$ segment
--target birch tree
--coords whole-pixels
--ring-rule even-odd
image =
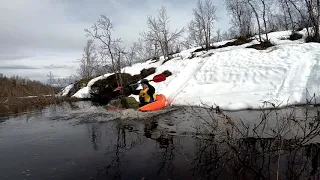
[[[92,39],[88,39],[90,40],[87,40],[86,44],[83,50],[83,54],[81,59],[79,59],[80,63],[80,67],[78,70],[78,72],[81,78],[85,78],[88,79],[93,78],[93,77],[95,74],[95,70],[99,64],[98,65],[98,60],[96,51],[96,47],[93,40]]]
[[[113,71],[116,75],[116,79],[118,83],[122,84],[122,79],[120,74],[121,72],[121,63],[123,56],[124,49],[120,46],[121,40],[122,39],[118,38],[114,38],[112,33],[114,30],[114,26],[110,19],[106,16],[104,15],[100,15],[100,18],[94,24],[90,29],[85,29],[85,30],[87,37],[91,37],[98,40],[102,43],[101,48],[104,52],[106,57],[110,60],[111,60],[111,66]]]
[[[177,29],[173,31],[170,30],[170,19],[164,6],[160,6],[162,7],[158,10],[158,14],[157,18],[155,18],[151,16],[149,16],[147,20],[147,24],[149,29],[148,31],[141,34],[145,41],[150,42],[154,47],[155,52],[157,52],[157,49],[160,45],[161,52],[165,59],[170,59],[169,55],[170,49],[177,40],[177,39],[181,37],[182,33],[184,32],[184,28],[183,28],[179,30]]]
[[[272,4],[271,1],[267,0],[246,0],[246,2],[251,8],[255,17],[257,24],[259,39],[260,42],[269,41],[268,32],[267,21],[268,13],[267,15],[268,9]],[[262,39],[262,33],[265,33],[266,39]],[[262,23],[261,21],[262,19]]]
[[[307,8],[309,17],[310,24],[312,28],[313,33],[312,34],[312,40],[310,41],[320,42],[320,33],[319,29],[320,17],[320,0],[305,0],[305,4]]]
[[[197,3],[197,7],[193,9],[193,11],[194,19],[190,22],[189,27],[189,32],[191,36],[190,37],[194,38],[195,42],[200,45],[204,45],[207,51],[210,47],[213,31],[214,22],[217,21],[216,11],[216,7],[212,4],[212,1],[208,0],[198,0]]]
[[[252,34],[252,28],[253,24],[252,20],[253,16],[253,12],[247,3],[243,0],[225,0],[227,9],[231,16],[231,21],[232,25],[238,29],[239,36],[244,36],[242,37],[249,36]]]

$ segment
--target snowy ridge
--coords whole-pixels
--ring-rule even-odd
[[[166,70],[172,71],[172,76],[168,77],[166,81],[158,83],[150,82],[156,89],[156,93],[164,94],[168,98],[168,102],[173,105],[198,105],[205,104],[211,106],[219,105],[221,108],[233,110],[248,108],[260,108],[264,101],[274,102],[277,105],[282,102],[281,106],[299,103],[303,103],[314,94],[319,97],[320,67],[320,44],[316,43],[304,43],[303,39],[294,41],[279,39],[290,36],[290,31],[269,33],[272,42],[277,45],[265,50],[257,50],[250,48],[244,48],[250,45],[259,43],[255,40],[250,43],[237,46],[233,46],[195,53],[195,58],[189,59],[192,53],[195,49],[184,51],[176,55],[176,57],[162,65],[162,61],[151,63],[150,62],[135,64],[133,66],[124,68],[124,72],[132,74],[139,73],[142,68],[156,67],[156,75]],[[85,95],[90,86],[80,90],[81,96]],[[229,41],[216,43],[215,45],[221,45]],[[151,79],[155,74],[146,78]]]

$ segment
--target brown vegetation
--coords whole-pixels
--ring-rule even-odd
[[[246,47],[249,48],[253,48],[257,50],[264,50],[270,47],[275,46],[269,41],[264,41],[258,44],[256,44]]]
[[[46,85],[38,81],[34,81],[16,76],[9,78],[5,76],[0,76],[0,114],[8,114],[24,112],[33,109],[40,109],[50,104],[55,104],[63,101],[54,96],[61,88],[54,87],[49,85]]]
[[[38,81],[34,81],[18,77],[18,76],[10,78],[9,78],[5,76],[4,77],[0,77],[0,97],[19,97],[28,96],[47,95],[57,93],[59,90],[59,88],[53,87],[49,85],[42,84],[42,83]]]
[[[65,97],[63,98],[52,96],[39,96],[35,97],[23,97],[25,98],[19,97],[0,97],[0,115],[19,114],[23,112],[27,112],[33,110],[37,110],[42,109],[49,105],[56,105],[61,104],[61,103],[66,101],[70,102],[75,101],[79,101],[78,99]]]
[[[253,39],[249,37],[243,36],[239,37],[236,40],[228,42],[226,44],[218,46],[211,46],[208,48],[209,50],[212,49],[216,49],[223,48],[231,46],[237,46],[245,44],[251,42]],[[200,48],[198,49],[197,49],[193,52],[200,52],[206,50],[206,48]]]
[[[220,46],[217,47],[220,48],[231,46],[237,46],[245,44],[250,42],[254,39],[252,39],[248,37],[242,36],[236,39],[237,40],[232,41]]]

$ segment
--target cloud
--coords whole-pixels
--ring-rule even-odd
[[[71,66],[63,65],[56,65],[52,64],[48,66],[43,66],[44,69],[71,69],[72,67]]]
[[[9,65],[7,66],[0,66],[0,69],[2,69],[11,70],[9,69],[17,70],[32,69],[39,69],[36,67],[21,65]]]
[[[1,61],[15,60],[19,60],[29,58],[31,57],[26,55],[22,55],[16,54],[18,55],[12,54],[0,54],[0,61],[3,60]]]
[[[157,16],[157,12],[161,5],[166,6],[170,17],[170,27],[173,29],[179,29],[186,26],[192,17],[192,8],[196,7],[196,0],[93,0],[30,0],[26,1],[20,0],[1,0],[0,5],[1,9],[0,14],[0,60],[3,65],[1,69],[8,67],[26,68],[35,66],[42,67],[44,71],[42,76],[45,77],[48,69],[59,69],[76,68],[73,66],[50,66],[50,64],[64,64],[69,54],[77,54],[78,57],[74,57],[68,61],[75,61],[81,57],[82,51],[86,41],[84,29],[91,27],[101,14],[108,16],[113,22],[115,27],[114,36],[121,38],[127,47],[139,37],[139,33],[147,29],[146,22],[148,15]],[[224,30],[228,29],[228,19],[222,1],[213,1],[213,4],[217,6],[217,14],[220,18],[215,27]],[[20,67],[15,65],[11,60],[22,60],[29,59],[27,62],[23,62]],[[40,61],[30,57],[44,57],[42,56],[50,57],[50,62],[44,58]]]

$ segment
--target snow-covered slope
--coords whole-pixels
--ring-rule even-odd
[[[283,105],[298,103],[304,103],[307,98],[314,94],[319,95],[320,65],[319,66],[320,54],[320,44],[316,43],[304,43],[303,39],[295,41],[285,40],[279,40],[290,35],[290,31],[270,33],[271,41],[277,45],[262,51],[244,47],[259,42],[255,41],[239,46],[234,46],[211,50],[207,52],[197,52],[195,58],[189,59],[194,49],[187,50],[180,53],[173,59],[162,65],[162,61],[154,63],[150,62],[135,64],[131,67],[124,68],[124,72],[134,74],[139,73],[142,68],[157,67],[156,74],[168,70],[174,74],[166,79],[166,81],[158,83],[150,82],[155,86],[156,92],[166,95],[170,104],[177,105],[218,105],[223,108],[227,109],[258,108],[262,106],[264,101],[274,102],[277,106],[281,101]],[[226,43],[227,42],[219,42],[218,45]],[[155,74],[147,78],[151,79]],[[87,91],[87,89],[81,90],[81,92]]]
[[[69,92],[74,86],[74,84],[71,84],[67,86],[62,90],[61,94],[62,96],[66,96]]]

